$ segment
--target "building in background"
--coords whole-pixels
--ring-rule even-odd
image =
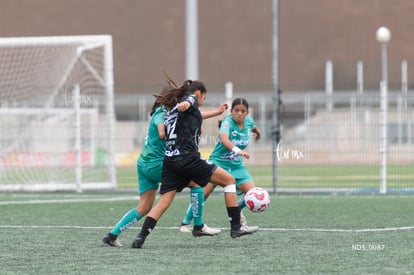
[[[361,60],[364,64],[364,80],[366,89],[377,89],[380,78],[380,49],[375,37],[375,30],[383,24],[391,29],[393,38],[389,46],[389,80],[391,88],[400,86],[401,60],[407,60],[409,71],[414,58],[412,29],[414,22],[411,12],[414,8],[414,2],[409,0],[335,0],[279,0],[279,83],[284,92],[302,92],[324,90],[325,61],[330,60],[334,63],[334,90],[356,90],[356,63]],[[161,68],[169,72],[174,79],[181,82],[185,75],[185,0],[120,0],[116,1],[106,0],[2,0],[0,4],[2,15],[0,19],[0,33],[1,37],[97,34],[112,34],[114,41],[115,78],[116,94],[137,94],[153,93],[162,83]],[[235,82],[235,88],[240,91],[271,91],[271,1],[229,0],[199,0],[199,75],[209,86],[209,91],[222,91],[225,83],[229,81]],[[409,76],[409,83],[414,78]]]

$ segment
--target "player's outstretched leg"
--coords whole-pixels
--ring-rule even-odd
[[[105,235],[102,240],[103,244],[114,247],[121,247],[122,245],[117,238],[119,236],[109,233]]]
[[[193,220],[193,212],[194,210],[192,206],[193,202],[193,196],[192,199],[187,210],[185,215],[179,228],[179,231],[183,233],[192,233],[191,221]],[[203,187],[204,191],[204,200],[206,200],[214,189],[216,185],[210,183]],[[199,197],[198,200],[200,204],[201,199]],[[193,191],[194,188],[190,189]]]
[[[207,225],[203,223],[203,217],[202,219],[204,204],[204,191],[202,187],[197,186],[191,188],[191,201],[192,209],[194,220],[194,226],[192,232],[193,237],[210,236],[218,235],[221,231],[220,229],[212,228],[208,227]]]
[[[177,190],[172,190],[161,194],[159,199],[157,203],[151,210],[144,221],[143,226],[142,224],[141,230],[137,236],[133,241],[132,248],[141,248],[143,245],[147,237],[154,229],[159,219],[168,208],[173,200]]]
[[[240,222],[240,215],[241,211],[237,201],[236,186],[234,177],[227,172],[223,169],[218,167],[213,173],[210,179],[211,182],[222,186],[224,191],[224,197],[229,220],[231,225],[230,234],[231,238],[236,238],[256,232],[258,230],[255,228],[251,228],[246,226],[242,226]]]
[[[240,222],[240,211],[239,207],[227,207],[228,215],[231,219],[230,220],[231,225],[230,236],[233,238],[237,238],[242,236],[251,234],[255,233],[258,229],[258,227],[250,227],[245,225],[241,225]]]
[[[151,233],[155,226],[157,222],[158,221],[149,216],[147,216],[142,226],[140,233],[135,237],[131,246],[133,248],[142,248],[143,245],[147,236]]]
[[[102,242],[107,245],[115,247],[119,247],[122,246],[118,239],[117,239],[121,233],[129,228],[138,221],[142,218],[142,215],[138,212],[136,208],[133,208],[124,215],[119,221],[112,229],[110,232],[103,237]]]

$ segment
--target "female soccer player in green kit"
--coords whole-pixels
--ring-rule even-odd
[[[256,186],[252,179],[243,162],[243,157],[250,158],[250,154],[243,150],[248,146],[251,134],[254,133],[256,142],[260,137],[260,130],[255,126],[254,121],[249,115],[249,105],[246,99],[242,98],[236,98],[232,103],[230,115],[224,118],[220,125],[219,136],[219,140],[210,156],[209,160],[230,173],[236,180],[237,189],[244,194],[239,201],[239,206],[241,210],[246,206],[244,202],[244,195],[252,188]],[[180,232],[190,232],[189,225],[193,217],[193,211],[190,203],[180,227]],[[210,183],[204,188],[205,200],[216,186]],[[245,217],[241,214],[241,222],[244,226],[246,223]],[[251,228],[257,228],[255,225]]]
[[[165,140],[165,128],[164,123],[165,107],[156,101],[153,106],[150,114],[151,116],[148,132],[144,145],[137,163],[137,172],[139,181],[138,190],[140,197],[137,207],[130,210],[125,214],[111,230],[110,232],[103,237],[102,242],[107,245],[117,247],[122,246],[117,237],[122,233],[133,225],[149,212],[152,207],[155,200],[161,177],[164,154],[166,149]],[[217,110],[208,111],[202,112],[202,118],[205,119],[220,115],[225,111],[227,105],[222,103]],[[204,194],[201,186],[200,189],[194,188],[192,196],[200,197],[200,200],[205,201],[203,196],[198,193]],[[212,235],[220,233],[219,229],[210,228],[205,225],[205,233]],[[196,214],[195,224],[203,224],[202,216]],[[177,86],[171,80],[167,83]],[[170,88],[166,88],[164,92],[169,92]],[[201,204],[197,200],[194,203]]]

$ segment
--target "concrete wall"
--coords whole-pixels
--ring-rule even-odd
[[[323,89],[325,60],[330,59],[334,62],[335,89],[356,89],[356,61],[364,61],[366,87],[377,88],[380,77],[380,50],[375,38],[375,30],[383,24],[392,30],[392,39],[389,45],[390,84],[398,87],[400,79],[400,61],[407,58],[410,69],[414,60],[412,29],[414,25],[414,0],[279,0],[279,20],[280,34],[279,55],[280,85],[285,92]],[[184,79],[185,65],[185,0],[58,0],[1,0],[0,33],[1,37],[96,34],[112,34],[114,39],[116,93],[152,93],[160,88],[163,80],[159,68],[165,68],[178,83]],[[226,81],[234,81],[236,90],[250,90],[263,91],[271,89],[271,0],[229,0],[199,0],[199,30],[200,78],[208,84],[210,91],[221,90]],[[413,82],[413,76],[409,75],[409,82]]]

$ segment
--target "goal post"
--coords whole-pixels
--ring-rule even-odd
[[[0,123],[0,191],[44,191],[101,189],[116,188],[116,177],[114,135],[115,124],[112,37],[108,35],[86,36],[24,37],[18,38],[0,38]]]

